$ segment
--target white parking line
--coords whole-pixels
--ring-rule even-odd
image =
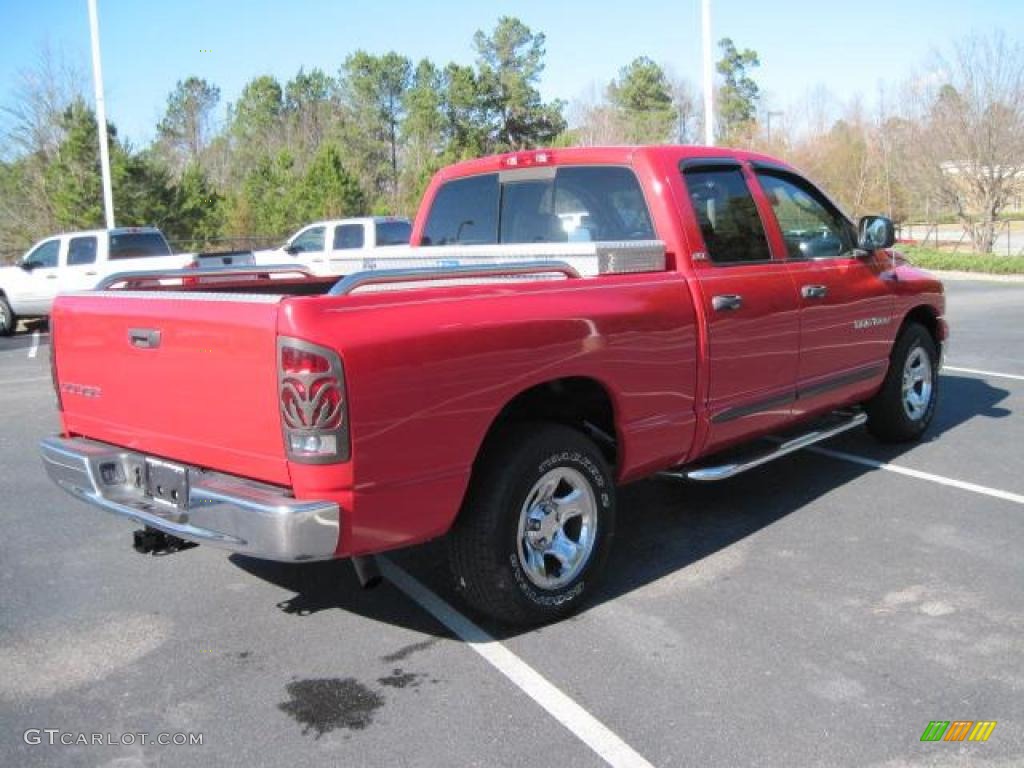
[[[50,381],[52,377],[46,376],[40,377],[27,377],[15,379],[0,380],[0,386],[20,384],[21,383],[28,383],[46,381]]]
[[[944,364],[943,370],[973,374],[977,375],[1011,379],[1024,381],[1024,375],[1013,374],[997,372],[968,368],[950,366]]]
[[[981,485],[887,463],[848,453],[818,446],[814,446],[804,449],[810,452],[876,469],[879,469],[968,491],[1024,505],[1024,495],[1014,493]]]
[[[40,336],[40,332],[37,330],[32,333],[32,342],[30,347],[28,351],[28,358],[35,358],[38,352]]]
[[[498,641],[448,604],[399,566],[382,556],[379,561],[383,575],[398,588],[443,624],[552,716],[611,766],[626,768],[652,768],[651,764],[597,719]]]

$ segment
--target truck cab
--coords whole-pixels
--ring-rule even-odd
[[[315,274],[345,274],[367,268],[367,261],[373,262],[373,252],[376,248],[408,245],[412,230],[411,222],[405,218],[390,216],[376,216],[314,222],[297,231],[280,248],[254,252],[255,264],[285,264],[296,262],[307,267]]]
[[[161,231],[151,227],[132,227],[107,230],[95,230],[66,233],[46,238],[30,248],[14,266],[0,268],[0,336],[14,333],[18,320],[48,316],[57,293],[92,289],[103,277],[120,271],[177,268],[184,267],[191,257],[186,255],[175,255]]]

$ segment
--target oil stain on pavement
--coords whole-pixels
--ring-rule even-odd
[[[361,731],[371,724],[376,711],[384,705],[384,697],[353,678],[295,680],[285,687],[291,699],[277,706],[303,726],[303,734],[314,732],[317,738],[338,728]]]
[[[384,677],[378,678],[378,683],[384,686],[399,689],[403,689],[408,687],[417,688],[420,684],[420,679],[424,677],[424,674],[405,672],[400,668],[395,668],[390,675]]]

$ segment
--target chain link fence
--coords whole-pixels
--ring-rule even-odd
[[[911,241],[917,244],[955,253],[962,251],[971,251],[971,242],[966,230],[962,225],[955,223],[935,222],[916,222],[897,225],[897,239]],[[997,223],[992,254],[1011,256],[1024,256],[1024,221],[1016,220],[1004,220]]]

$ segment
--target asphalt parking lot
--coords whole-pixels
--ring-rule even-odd
[[[162,557],[138,555],[130,549],[132,525],[72,501],[46,480],[35,451],[37,440],[57,429],[44,332],[0,341],[0,766],[86,765],[595,766],[605,764],[595,744],[623,765],[692,766],[1012,766],[1024,760],[1024,283],[955,282],[947,284],[953,340],[942,379],[938,415],[923,444],[885,449],[859,431],[826,444],[831,454],[805,451],[716,486],[650,480],[621,489],[617,544],[599,597],[585,612],[558,625],[513,634],[484,623],[474,645],[456,637],[461,608],[448,587],[443,553],[436,543],[391,556],[400,583],[362,592],[347,562],[294,566],[264,563],[201,547]],[[76,734],[202,733],[203,745],[59,745],[25,743],[28,728]],[[932,720],[997,720],[988,742],[920,742]],[[431,604],[416,585],[424,585],[443,601]],[[447,627],[423,606],[447,616]]]

